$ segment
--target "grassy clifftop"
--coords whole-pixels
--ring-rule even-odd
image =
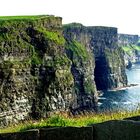
[[[31,15],[29,16],[0,16],[0,22],[2,20],[6,21],[4,20],[34,20],[44,18],[49,17],[51,16],[43,15],[35,15],[37,16],[33,15],[35,16]],[[53,15],[52,17],[54,17]]]
[[[130,55],[136,51],[140,51],[140,46],[134,45],[129,45],[127,46],[122,46],[122,48],[126,54],[127,53],[129,55]]]
[[[20,21],[18,20],[22,21],[26,21],[29,20],[27,21],[31,20],[29,21],[44,19],[53,19],[60,18],[61,20],[61,17],[56,17],[53,15],[29,15],[27,16],[0,16],[0,22],[3,21]]]

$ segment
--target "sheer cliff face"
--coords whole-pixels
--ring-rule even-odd
[[[123,52],[121,48],[119,47],[118,46],[118,41],[117,30],[116,28],[106,27],[89,27],[88,29],[90,33],[91,37],[90,44],[91,42],[91,47],[95,56],[95,70],[94,72],[96,85],[99,90],[105,89],[109,89],[126,86],[127,84],[127,78],[125,73],[124,60]]]
[[[74,81],[71,72],[71,62],[66,55],[64,45],[65,41],[62,35],[62,27],[61,18],[52,16],[48,17],[44,16],[42,17],[35,17],[35,19],[23,19],[1,20],[0,23],[0,125],[6,125],[10,122],[16,122],[31,117],[35,118],[46,117],[49,111],[64,110],[68,109],[73,99],[73,85]]]
[[[96,85],[94,86],[97,87],[97,90],[110,89],[111,89],[128,85],[127,84],[127,77],[126,77],[124,64],[123,55],[122,49],[118,47],[117,43],[117,30],[116,28],[104,27],[85,27],[80,24],[70,24],[64,26],[64,35],[68,43],[71,42],[76,41],[78,42],[85,47],[88,52],[88,56],[92,56],[91,62],[94,67],[92,67],[92,77],[94,77],[94,81],[96,81],[92,83]],[[89,65],[85,67],[90,67],[90,65]]]
[[[64,26],[64,36],[66,41],[65,45],[66,47],[66,51],[67,55],[72,62],[72,65],[71,70],[74,80],[74,92],[76,96],[75,101],[72,107],[75,109],[96,109],[97,98],[97,94],[96,87],[94,80],[94,73],[95,63],[92,51],[90,48],[89,43],[89,37],[86,28],[80,25],[78,26],[69,26],[71,27]]]

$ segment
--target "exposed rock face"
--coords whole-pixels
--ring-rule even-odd
[[[137,44],[137,43],[139,40],[139,36],[137,35],[121,34],[118,34],[118,44],[124,46],[128,46],[132,44]]]
[[[123,48],[125,55],[125,63],[127,68],[130,68],[131,64],[130,66],[131,63],[140,62],[140,49],[139,36],[137,35],[119,34],[118,35],[118,45]]]
[[[88,52],[87,56],[92,57],[93,57],[93,61],[90,57],[91,62],[94,67],[92,70],[94,79],[95,80],[95,84],[98,90],[109,89],[125,86],[127,85],[127,80],[126,76],[125,71],[123,56],[123,52],[121,48],[117,45],[118,41],[117,36],[117,30],[116,28],[104,27],[87,27],[80,25],[82,24],[77,24],[73,23],[75,24],[65,25],[64,28],[64,35],[66,39],[69,44],[74,41],[76,41],[82,45],[84,47],[85,47]],[[88,63],[88,67],[87,65],[86,68],[91,67]],[[76,46],[72,45],[70,45],[74,47]],[[81,52],[78,53],[81,55]]]
[[[91,30],[91,39],[90,44],[91,42],[91,47],[93,48],[93,52],[95,56],[95,71],[94,71],[96,86],[97,84],[97,89],[110,89],[118,87],[126,86],[127,82],[127,78],[125,72],[123,54],[122,49],[118,47],[117,30],[117,28],[105,27],[89,27],[89,33]]]
[[[10,122],[16,122],[19,120],[23,120],[29,117],[38,118],[47,116],[48,111],[65,110],[69,108],[70,104],[73,99],[73,85],[74,81],[70,70],[71,66],[71,61],[69,60],[64,52],[65,49],[64,46],[65,41],[62,35],[62,25],[61,18],[52,16],[48,17],[44,16],[42,17],[35,17],[35,19],[26,19],[26,18],[22,20],[18,19],[0,21],[0,72],[0,126],[6,125]]]
[[[76,24],[76,27],[72,25],[73,26],[64,26],[64,34],[66,41],[66,52],[69,58],[72,62],[72,66],[71,69],[75,83],[74,81],[74,91],[76,96],[77,96],[72,108],[79,109],[83,109],[83,108],[87,109],[96,108],[97,97],[96,86],[94,80],[94,72],[95,64],[93,54],[90,48],[89,43],[89,39],[90,39],[87,31],[86,28],[81,25],[77,24],[79,25]]]

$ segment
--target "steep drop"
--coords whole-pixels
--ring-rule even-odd
[[[76,41],[82,45],[88,52],[88,55],[92,61],[92,63],[94,67],[92,70],[92,78],[93,76],[95,80],[96,81],[91,83],[96,86],[93,87],[97,87],[98,90],[104,90],[111,89],[119,87],[122,87],[127,85],[127,78],[125,72],[124,58],[122,49],[118,45],[118,39],[117,28],[107,27],[101,27],[97,26],[93,27],[86,27],[80,24],[74,23],[63,26],[65,27],[64,28],[64,35],[66,39],[69,42]]]

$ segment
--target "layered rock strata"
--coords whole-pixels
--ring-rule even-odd
[[[28,118],[32,118],[36,119],[38,118],[47,117],[49,111],[67,110],[69,108],[70,104],[74,97],[73,92],[73,86],[74,82],[73,77],[71,73],[71,62],[66,55],[64,46],[65,40],[62,34],[62,22],[60,17],[48,16],[38,16],[36,17],[22,17],[24,18],[13,17],[13,19],[0,20],[0,125],[6,125],[10,122],[17,122],[20,120],[24,120]]]
[[[93,78],[95,82],[95,84],[98,90],[111,89],[119,87],[122,87],[127,85],[127,77],[126,77],[124,64],[123,53],[122,49],[119,46],[118,48],[117,28],[105,27],[86,27],[80,24],[72,23],[74,24],[69,24],[64,26],[64,35],[67,41],[67,43],[71,45],[70,49],[68,49],[72,52],[75,48],[75,44],[74,46],[73,43],[78,42],[82,46],[88,51],[87,54],[88,60],[90,60],[93,67],[90,65],[84,67],[88,70],[89,67],[92,67]],[[71,57],[69,58],[75,61],[76,61],[76,59]],[[81,56],[83,52],[79,52],[80,57]]]

